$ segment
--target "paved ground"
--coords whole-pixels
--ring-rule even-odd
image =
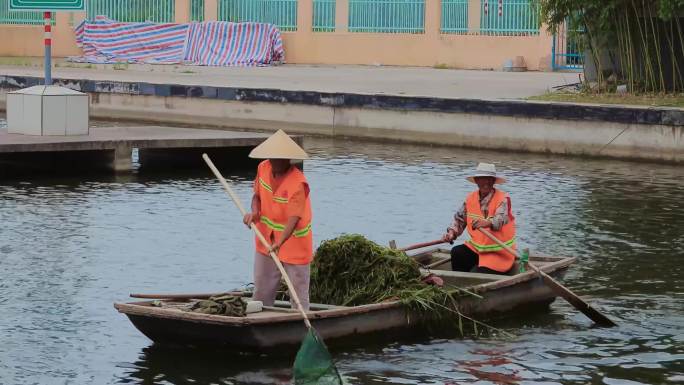
[[[383,94],[413,96],[430,96],[452,98],[471,98],[492,100],[519,99],[542,94],[554,86],[577,82],[577,73],[527,72],[521,73],[404,67],[342,66],[313,66],[287,65],[276,67],[208,67],[161,65],[130,65],[125,67],[99,66],[95,68],[74,67],[64,68],[76,64],[62,63],[53,72],[53,77],[61,78],[198,85],[331,92],[342,92],[368,94]],[[0,66],[0,75],[43,76],[42,68],[26,66],[22,67]]]

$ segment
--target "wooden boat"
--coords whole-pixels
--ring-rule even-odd
[[[306,330],[300,314],[290,308],[287,302],[276,302],[276,307],[264,307],[263,311],[242,317],[235,317],[188,312],[181,310],[192,302],[215,294],[176,294],[158,295],[159,301],[151,300],[113,304],[118,311],[127,315],[136,328],[155,342],[194,346],[222,346],[238,351],[259,351],[299,346]],[[466,296],[459,304],[459,312],[480,320],[496,314],[509,313],[521,308],[545,308],[553,302],[556,296],[532,270],[511,276],[488,274],[454,272],[450,270],[449,250],[433,249],[413,255],[418,261],[444,280],[446,285],[464,288],[482,297]],[[316,304],[311,305],[309,317],[313,326],[329,344],[338,341],[349,341],[351,336],[363,336],[362,340],[373,333],[408,332],[419,327],[420,320],[397,301],[350,307]],[[555,279],[561,278],[576,258],[567,257],[531,256],[529,260]],[[249,295],[243,292],[232,292],[238,295]]]

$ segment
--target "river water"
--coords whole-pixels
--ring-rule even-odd
[[[351,140],[307,139],[304,145],[313,157],[304,167],[312,188],[315,242],[346,233],[361,233],[382,244],[394,238],[400,246],[440,237],[456,208],[474,187],[463,179],[479,161],[493,161],[510,182],[503,187],[512,195],[521,245],[543,253],[580,257],[563,282],[620,323],[618,329],[593,328],[585,317],[559,299],[548,313],[522,314],[493,324],[517,335],[514,340],[426,339],[374,345],[334,352],[338,367],[349,384],[651,384],[684,383],[684,170],[682,166],[407,145],[377,144]],[[289,383],[291,361],[266,357],[227,358],[219,352],[173,350],[156,346],[113,309],[112,302],[126,300],[130,292],[217,292],[251,283],[252,238],[232,203],[207,169],[189,172],[147,175],[68,177],[26,177],[0,182],[0,384],[282,384]],[[223,170],[247,203],[254,170]]]

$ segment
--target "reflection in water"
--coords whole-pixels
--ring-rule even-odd
[[[539,252],[580,257],[564,280],[571,289],[585,296],[621,324],[617,329],[591,328],[587,319],[561,300],[553,304],[549,313],[521,314],[495,323],[519,336],[513,341],[424,339],[366,346],[333,352],[346,379],[353,384],[412,384],[511,383],[616,384],[623,380],[649,383],[684,382],[684,304],[681,260],[684,255],[684,208],[681,201],[684,171],[678,166],[491,152],[424,146],[372,144],[346,140],[308,139],[305,145],[314,158],[304,166],[312,187],[315,242],[348,232],[362,233],[383,244],[394,238],[401,245],[433,239],[442,233],[455,209],[474,186],[463,180],[478,161],[493,161],[511,182],[503,187],[511,193],[522,246]],[[169,349],[153,345],[110,306],[132,292],[200,292],[221,291],[251,283],[252,239],[220,185],[204,169],[184,173],[77,178],[26,178],[0,183],[0,300],[3,316],[0,320],[0,383],[145,383],[182,383],[251,384],[288,383],[291,361],[282,358],[229,355],[225,352]],[[249,199],[254,171],[224,171],[244,201]]]
[[[143,349],[138,361],[134,362],[129,371],[125,371],[119,381],[123,383],[134,382],[144,384],[165,383],[180,384],[178,383],[221,384],[239,383],[244,384],[286,384],[290,383],[292,362],[286,359],[263,356],[247,355],[241,356],[222,351],[172,348],[164,347],[153,344]]]

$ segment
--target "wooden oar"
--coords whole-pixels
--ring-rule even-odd
[[[427,247],[444,243],[448,243],[442,239],[438,239],[438,240],[429,241],[429,242],[420,243],[412,245],[400,249],[398,250],[404,251],[408,251],[421,248]]]
[[[544,272],[532,263],[528,262],[528,265],[540,275],[545,283],[555,292],[560,296],[567,300],[574,307],[596,323],[602,326],[617,326],[617,324],[585,302],[585,301]],[[487,230],[482,228],[478,228],[482,233],[519,259],[522,257],[514,250],[502,242]]]
[[[241,296],[245,296],[245,292],[235,291],[230,292],[212,293],[183,294],[140,294],[134,293],[130,294],[130,298],[151,299],[206,299],[213,296],[228,295]]]
[[[408,251],[440,244],[447,242],[442,239],[439,239],[431,241],[422,243],[415,244],[406,247],[398,249],[401,251]],[[439,260],[427,265],[421,266],[426,269],[431,269],[444,263],[448,262],[452,259],[450,258]],[[396,250],[396,243],[393,239],[390,243],[390,247]],[[414,255],[413,258],[417,258]]]

